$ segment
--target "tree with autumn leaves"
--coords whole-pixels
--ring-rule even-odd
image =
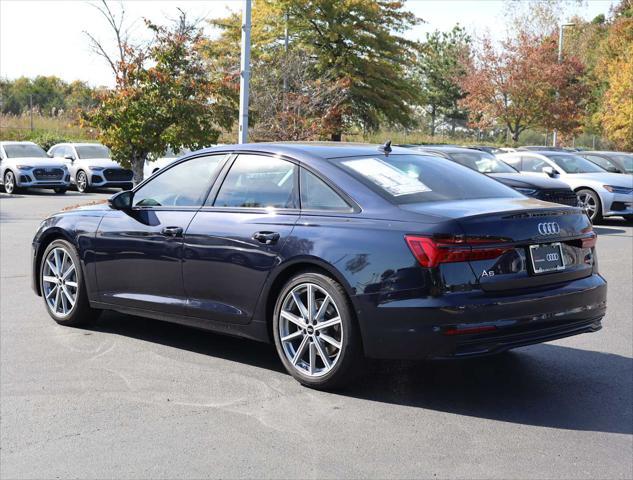
[[[538,38],[523,32],[516,37],[504,41],[500,48],[496,48],[489,39],[484,39],[480,50],[471,59],[461,85],[466,95],[461,104],[470,111],[471,123],[480,128],[488,128],[496,124],[504,125],[511,134],[512,140],[517,143],[522,132],[532,127],[556,128],[562,133],[571,133],[582,124],[583,105],[587,90],[580,80],[583,74],[583,65],[575,58],[565,58],[559,63],[557,59],[557,43],[554,37]]]

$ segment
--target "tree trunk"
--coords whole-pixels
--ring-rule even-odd
[[[436,107],[434,104],[432,107],[431,114],[430,133],[432,137],[435,136],[436,111]]]
[[[515,129],[517,130],[512,131],[512,139],[514,143],[517,143],[519,139],[520,134],[520,130],[519,129]]]
[[[131,168],[133,172],[133,180],[135,185],[137,185],[143,181],[143,172],[145,160],[145,155],[140,156],[134,156],[131,160]]]

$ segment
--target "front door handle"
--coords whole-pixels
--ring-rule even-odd
[[[274,244],[278,241],[280,237],[279,233],[273,232],[264,231],[262,232],[256,232],[252,238],[257,241],[266,245]]]
[[[170,227],[166,227],[161,230],[161,234],[168,237],[178,237],[182,236],[183,230],[183,228],[174,226],[168,226]]]

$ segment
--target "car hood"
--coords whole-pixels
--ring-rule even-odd
[[[492,173],[487,175],[498,180],[506,185],[516,188],[556,189],[569,189],[569,185],[557,179],[540,177],[531,177],[517,173]]]
[[[107,158],[99,158],[97,159],[82,159],[78,161],[83,165],[90,166],[97,166],[105,168],[122,168],[120,164],[111,159]]]
[[[36,168],[40,167],[44,168],[61,167],[65,166],[64,162],[54,158],[30,157],[22,157],[18,158],[12,158],[8,159],[9,163],[16,165],[27,165]]]
[[[599,182],[603,184],[628,188],[633,188],[633,177],[630,175],[606,172],[597,172],[595,173],[589,173],[567,174],[566,177],[575,180],[587,180]]]

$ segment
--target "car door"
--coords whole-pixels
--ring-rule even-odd
[[[227,168],[222,183],[214,188],[205,205],[195,216],[185,233],[184,246],[183,279],[188,301],[188,314],[201,319],[242,324],[250,322],[257,300],[270,271],[280,260],[280,254],[299,217],[298,190],[298,167],[294,162],[276,157],[259,154],[239,154]]]
[[[184,314],[186,299],[183,288],[182,271],[183,235],[197,210],[203,205],[210,188],[228,154],[196,156],[175,164],[158,174],[135,190],[132,209],[128,211],[114,210],[105,215],[99,226],[96,236],[96,269],[100,300],[113,305],[159,311],[168,314]]]

